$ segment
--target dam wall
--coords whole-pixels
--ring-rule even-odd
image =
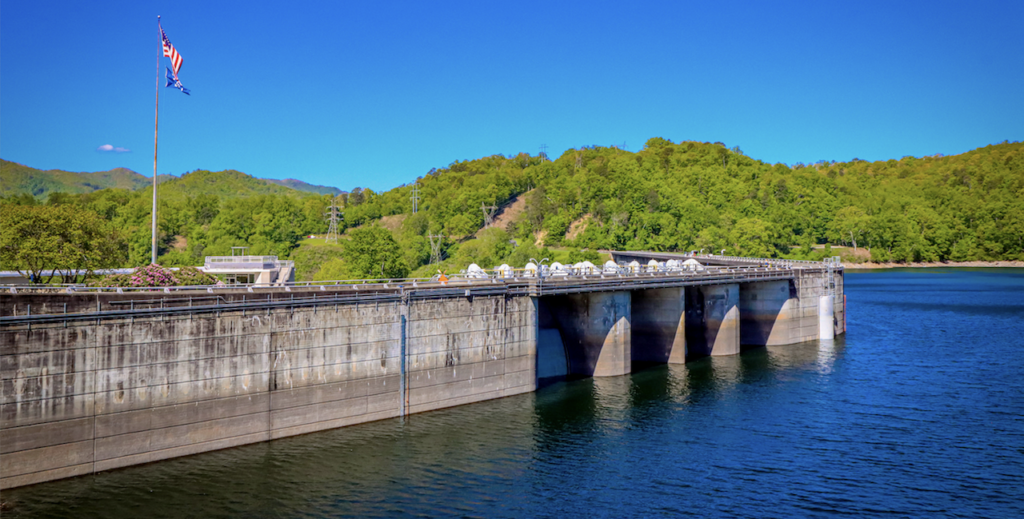
[[[277,288],[263,292],[239,289],[121,294],[110,292],[0,295],[0,489],[19,486],[534,391],[540,381],[579,377],[614,377],[654,363],[680,363],[711,355],[734,355],[744,347],[772,346],[817,340],[830,322],[835,336],[846,331],[842,270],[793,269],[749,273],[729,271],[671,276],[593,276],[577,280],[517,280],[504,285],[492,280],[412,289],[394,284]]]
[[[535,390],[536,320],[535,302],[529,297],[483,296],[214,312],[13,326],[0,329],[0,424],[0,488],[8,488],[169,458],[500,397]]]

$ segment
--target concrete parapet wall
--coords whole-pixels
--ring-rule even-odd
[[[0,489],[397,416],[402,408],[402,302],[396,302],[200,313],[171,316],[4,327],[0,334]],[[408,303],[406,412],[418,412],[535,390],[536,307],[529,297],[507,298],[500,296],[416,301]]]

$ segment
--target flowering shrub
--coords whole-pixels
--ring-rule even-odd
[[[205,285],[214,285],[218,283],[218,279],[212,275],[202,271],[195,267],[183,267],[174,273],[178,285],[182,286]]]
[[[133,273],[129,274],[129,286],[136,287],[158,287],[173,286],[177,284],[173,271],[165,269],[157,264],[150,264],[150,265],[137,269]]]
[[[177,286],[210,285],[217,284],[217,278],[194,267],[184,267],[175,272],[155,264],[139,268],[128,274],[118,274],[101,278],[91,283],[94,286],[125,287],[162,287]]]

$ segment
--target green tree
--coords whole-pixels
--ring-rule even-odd
[[[298,281],[309,281],[315,279],[327,263],[335,259],[340,260],[343,254],[343,249],[341,245],[326,244],[310,245],[304,244],[291,252],[290,259],[295,262],[295,279]],[[330,279],[343,279],[335,277]]]
[[[191,214],[191,220],[198,225],[209,225],[220,211],[220,199],[215,195],[201,193],[188,199],[187,207]]]
[[[351,232],[351,240],[343,246],[343,256],[351,275],[358,279],[376,279],[403,278],[407,276],[409,271],[405,263],[400,249],[391,232],[386,229],[375,226],[357,228]]]
[[[774,245],[775,237],[770,226],[765,222],[757,218],[744,218],[737,221],[733,228],[731,235],[735,250],[728,250],[726,254],[765,258],[777,256],[777,251]]]
[[[456,253],[456,262],[464,267],[474,262],[483,268],[489,268],[497,266],[504,262],[512,251],[509,235],[504,230],[494,227],[490,227],[477,233],[477,238],[466,242],[461,245]]]
[[[331,281],[348,279],[352,277],[344,260],[340,258],[334,258],[320,265],[312,277],[312,281]],[[363,276],[355,276],[359,278]]]
[[[0,206],[0,264],[4,268],[11,268],[36,281],[48,283],[57,275],[66,283],[76,282],[79,276],[96,269],[113,267],[124,261],[125,244],[119,233],[96,213],[78,208],[71,204],[36,206],[10,205]]]
[[[857,250],[859,241],[863,242],[863,237],[867,231],[871,228],[871,218],[860,208],[853,206],[849,206],[839,210],[836,214],[829,227],[829,239],[836,242],[849,243]]]
[[[473,233],[476,229],[476,227],[470,219],[463,214],[458,214],[449,220],[447,226],[446,225],[447,234],[454,236],[464,236]]]

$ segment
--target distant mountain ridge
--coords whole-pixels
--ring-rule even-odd
[[[0,159],[0,196],[11,196],[26,193],[43,199],[51,192],[55,191],[78,194],[87,193],[106,188],[119,188],[133,190],[141,189],[150,184],[151,179],[125,168],[116,168],[108,171],[89,173],[81,173],[58,170],[41,170],[6,160]]]
[[[267,182],[279,185],[300,191],[324,194],[338,195],[347,192],[335,187],[311,184],[297,179],[287,178],[283,180],[271,179],[262,179]]]
[[[152,179],[126,168],[120,168],[99,172],[72,172],[60,170],[41,170],[11,161],[0,159],[0,197],[16,196],[27,194],[43,200],[52,192],[77,194],[90,193],[101,189],[116,188],[134,191],[151,188]],[[305,192],[337,195],[345,192],[337,188],[311,184],[295,179],[258,179],[247,174],[233,170],[217,172],[198,170],[178,177],[164,174],[158,176],[161,189],[166,185],[169,194],[180,193],[193,196],[200,193],[215,194],[224,198],[231,198],[256,194],[296,194]]]

